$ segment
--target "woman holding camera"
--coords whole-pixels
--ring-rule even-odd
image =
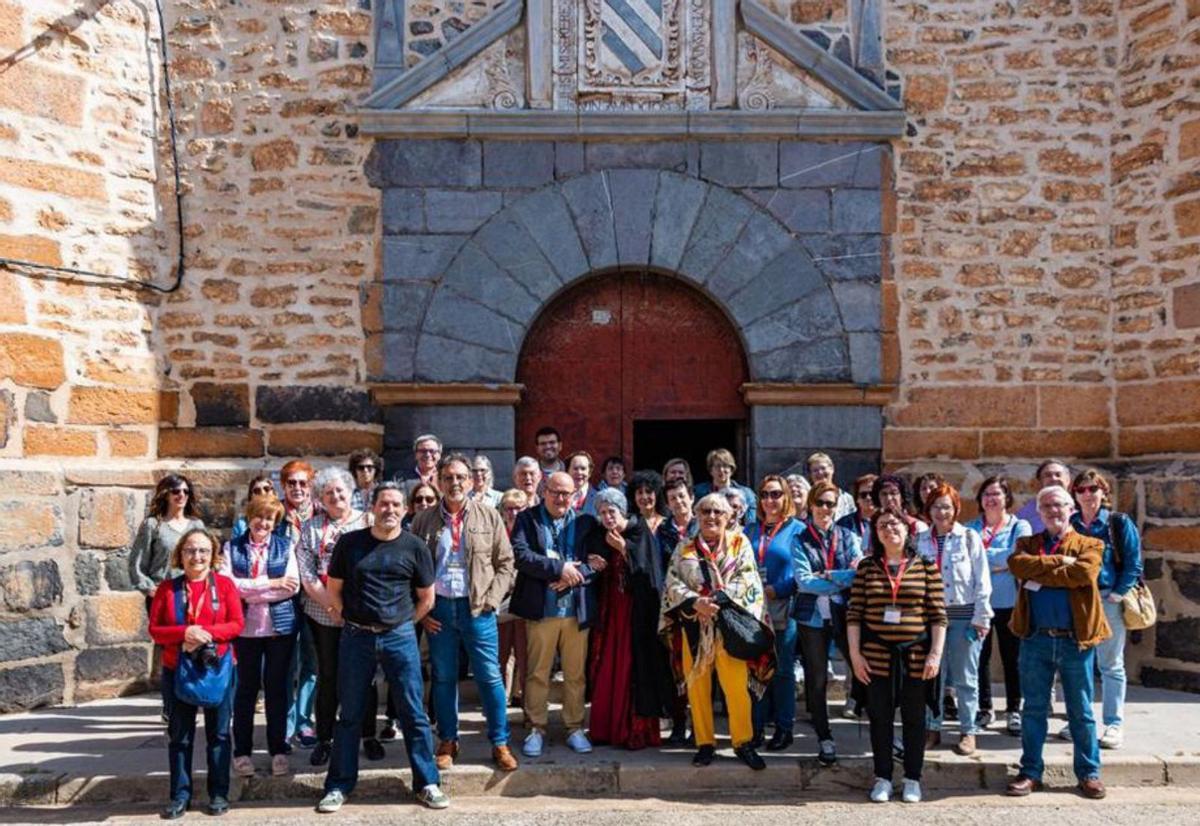
[[[175,697],[175,680],[181,657],[195,657],[199,664],[213,665],[228,654],[230,643],[243,631],[244,621],[241,602],[233,581],[213,571],[220,557],[218,540],[202,528],[193,528],[183,534],[169,558],[170,569],[183,569],[183,575],[160,582],[151,604],[149,628],[153,641],[163,647],[162,685],[168,716],[170,801],[162,813],[163,819],[179,819],[190,806],[192,793],[191,774],[197,707]],[[208,813],[215,816],[227,812],[230,780],[230,722],[234,684],[231,678],[223,700],[216,707],[204,708],[207,766]]]
[[[298,566],[289,532],[276,533],[274,529],[284,515],[284,506],[275,496],[256,496],[246,505],[247,533],[227,544],[221,571],[231,577],[244,604],[245,626],[235,645],[238,663],[234,715],[234,769],[240,777],[253,776],[253,724],[256,700],[261,686],[264,696],[268,748],[272,758],[271,773],[276,776],[288,774],[289,766],[286,751],[286,728],[289,703],[289,677],[299,622],[295,598],[300,588]]]

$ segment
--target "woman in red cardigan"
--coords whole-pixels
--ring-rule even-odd
[[[175,676],[181,657],[215,655],[223,658],[244,627],[242,604],[233,581],[215,572],[220,554],[217,538],[203,528],[195,528],[183,535],[172,552],[169,569],[183,569],[183,575],[160,582],[153,598],[150,614],[150,635],[163,649],[163,693],[167,703],[171,800],[161,814],[164,819],[179,819],[190,807],[192,792],[191,774],[197,707],[175,697]],[[204,709],[207,750],[208,814],[221,815],[228,810],[231,756],[230,724],[234,683],[231,679],[226,696],[218,707]]]

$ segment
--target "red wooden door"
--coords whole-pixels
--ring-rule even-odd
[[[594,277],[567,291],[544,310],[528,332],[518,366],[517,380],[526,387],[517,417],[517,455],[534,455],[535,430],[548,424],[560,430],[566,454],[580,448],[590,452],[598,464],[611,454],[632,462],[634,420],[710,419],[744,420],[747,412],[739,390],[748,377],[739,337],[721,311],[707,297],[677,279],[646,272],[619,272]]]

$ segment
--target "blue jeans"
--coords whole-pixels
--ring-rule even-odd
[[[174,692],[175,670],[164,668],[162,672],[163,697],[168,715],[168,751],[171,799],[191,800],[192,796],[192,768],[196,721],[199,708],[176,699]],[[218,707],[203,709],[206,740],[207,792],[210,800],[217,796],[229,798],[231,754],[232,749],[230,728],[236,680],[236,672],[232,677],[224,699]]]
[[[314,703],[317,687],[317,665],[315,645],[311,630],[302,613],[297,606],[297,615],[300,627],[297,642],[297,646],[289,679],[289,685],[294,685],[296,689],[288,710],[286,737],[288,741],[302,730],[312,730],[314,726]]]
[[[1048,732],[1048,718],[1051,712],[1053,683],[1056,672],[1060,675],[1074,748],[1074,771],[1078,780],[1098,779],[1100,774],[1100,755],[1095,722],[1092,711],[1094,684],[1095,648],[1080,651],[1076,642],[1070,637],[1052,637],[1043,633],[1035,633],[1021,641],[1019,666],[1024,707],[1022,718],[1022,755],[1020,761],[1020,774],[1040,782],[1044,773],[1043,748]]]
[[[776,731],[793,732],[796,705],[794,673],[791,668],[797,639],[797,624],[795,619],[789,618],[786,628],[775,630],[775,648],[777,663],[775,674],[762,697],[753,701],[752,714],[753,729],[756,735],[762,734],[768,721],[773,722]]]
[[[324,786],[325,792],[339,790],[348,795],[356,785],[358,773],[359,739],[368,687],[374,678],[377,662],[381,663],[391,691],[396,698],[403,737],[413,775],[413,790],[418,791],[429,785],[439,785],[440,777],[434,760],[431,728],[423,704],[423,686],[420,655],[413,623],[409,621],[380,634],[348,625],[343,628],[339,644],[338,695],[341,705],[335,730],[330,764]]]
[[[1102,595],[1105,616],[1112,631],[1112,636],[1096,646],[1097,663],[1101,677],[1101,685],[1103,722],[1105,726],[1122,726],[1127,682],[1124,660],[1126,630],[1123,618],[1123,608],[1121,604],[1109,602],[1105,591]]]
[[[471,616],[469,598],[449,598],[437,596],[431,617],[442,624],[441,631],[428,636],[429,656],[432,669],[432,697],[438,736],[443,741],[458,741],[458,691],[460,642],[466,649],[480,696],[487,725],[488,737],[493,746],[508,745],[509,737],[505,689],[499,662],[498,629],[495,614],[489,611],[475,617]]]
[[[950,619],[947,629],[942,667],[944,686],[954,687],[956,694],[961,735],[979,733],[974,721],[979,705],[979,663],[983,640],[978,639],[972,640],[968,637],[973,627],[971,619]],[[938,731],[942,730],[943,718],[927,712],[927,730]]]

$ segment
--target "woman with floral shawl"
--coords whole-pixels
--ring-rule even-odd
[[[661,634],[679,623],[683,633],[683,673],[692,710],[694,735],[698,750],[692,762],[698,767],[711,764],[715,751],[711,682],[714,668],[726,700],[731,737],[736,755],[752,769],[763,770],[765,763],[752,744],[751,691],[760,697],[775,668],[773,645],[765,656],[753,662],[737,659],[726,652],[716,623],[720,611],[741,610],[762,624],[765,598],[752,547],[740,530],[730,530],[733,514],[726,497],[710,493],[696,503],[700,531],[695,538],[682,543],[671,560],[665,581],[659,630]]]

